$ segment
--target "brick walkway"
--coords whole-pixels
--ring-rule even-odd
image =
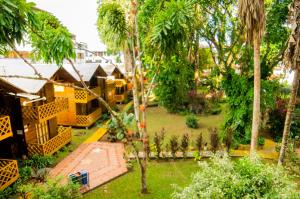
[[[92,142],[94,143],[85,143],[81,145],[73,152],[63,160],[54,168],[50,172],[50,177],[63,176],[63,182],[66,182],[69,174],[78,172],[84,170],[89,172],[90,185],[89,189],[82,190],[85,192],[95,188],[123,174],[127,172],[126,163],[123,157],[124,149],[124,145],[120,143]]]

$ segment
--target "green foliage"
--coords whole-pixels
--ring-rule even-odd
[[[54,157],[52,156],[46,156],[34,155],[29,158],[29,159],[24,161],[24,165],[28,167],[30,167],[37,170],[40,169],[42,169],[48,167],[52,165],[54,161]]]
[[[266,31],[263,42],[262,47],[262,56],[261,67],[262,79],[265,79],[272,74],[273,69],[282,59],[281,55],[285,48],[286,42],[289,35],[289,31],[286,25],[288,14],[288,6],[293,0],[272,0],[271,4],[266,6]]]
[[[180,149],[183,154],[183,157],[186,157],[186,152],[188,151],[189,143],[190,139],[189,141],[189,136],[188,134],[184,134],[181,139]]]
[[[222,82],[222,86],[227,96],[227,100],[229,107],[229,112],[226,117],[224,125],[224,130],[226,135],[227,130],[230,129],[234,131],[233,137],[238,143],[247,144],[250,142],[251,134],[252,114],[253,92],[253,79],[243,76],[236,74],[232,71],[224,78]],[[262,80],[261,85],[261,108],[262,112],[264,112],[271,108],[275,107],[276,97],[278,95],[279,85],[277,81]]]
[[[150,34],[150,39],[151,45],[161,53],[167,56],[173,55],[179,47],[181,48],[185,47],[182,44],[188,40],[188,36],[190,31],[190,27],[194,20],[193,13],[195,9],[193,8],[194,2],[189,0],[172,0],[165,3],[165,8],[159,12],[158,11],[154,17],[153,28]]]
[[[198,119],[196,116],[191,114],[192,115],[188,115],[186,118],[186,125],[190,128],[196,129],[199,128]]]
[[[170,60],[164,61],[162,65],[159,73],[156,78],[156,86],[154,90],[156,96],[159,103],[164,107],[170,112],[178,112],[186,109],[187,103],[188,93],[194,86],[194,82],[193,78],[194,76],[193,67],[183,59],[175,56]],[[151,71],[155,71],[157,69],[152,67]]]
[[[30,30],[30,35],[31,44],[33,48],[33,57],[38,60],[42,60],[47,63],[56,63],[57,65],[61,65],[65,59],[70,58],[75,58],[76,56],[75,52],[71,33],[69,32],[67,28],[63,26],[57,18],[51,14],[47,12],[40,11],[36,13],[37,20],[38,22],[36,27]]]
[[[260,146],[264,146],[265,142],[265,138],[261,136],[258,138],[258,145]]]
[[[113,142],[118,141],[118,140],[121,141],[125,138],[126,134],[126,133],[119,123],[115,117],[112,117],[108,124],[108,135],[109,133],[108,139]],[[134,119],[134,116],[131,112],[130,114],[124,113],[120,113],[119,116],[120,117],[122,121],[124,126],[127,128],[132,128]]]
[[[268,124],[270,132],[273,138],[278,141],[282,138],[284,127],[286,115],[288,103],[288,99],[283,99],[279,97],[278,97],[276,102],[276,106],[270,111]],[[299,119],[300,115],[300,109],[297,105],[296,108],[293,114],[292,115],[292,119],[289,136],[292,138],[296,138],[295,137],[300,135],[300,123]]]
[[[177,199],[182,199],[197,198],[201,199],[212,198],[220,199],[245,198],[300,198],[300,193],[296,188],[296,184],[288,177],[283,168],[274,166],[268,164],[264,164],[258,160],[251,161],[249,158],[240,159],[236,161],[232,161],[227,157],[220,158],[218,157],[213,157],[210,161],[200,162],[200,169],[194,176],[191,184],[182,189],[178,187],[174,194],[173,192],[172,198]]]
[[[46,183],[44,184],[32,184],[24,185],[19,188],[19,191],[24,194],[30,192],[30,198],[35,199],[45,198],[46,199],[50,198],[61,199],[68,199],[81,198],[81,194],[79,188],[81,187],[77,184],[75,184],[70,182],[66,184],[62,184],[61,182],[61,178],[60,178],[53,179],[48,179]]]
[[[4,54],[7,49],[8,51],[8,46],[19,44],[23,41],[25,35],[29,27],[34,27],[36,23],[35,15],[33,9],[34,3],[27,3],[26,0],[0,0],[0,54]]]
[[[128,29],[124,10],[122,9],[121,5],[115,2],[111,2],[113,3],[108,3],[100,4],[98,10],[98,16],[97,25],[99,34],[101,39],[109,48],[113,50],[117,50],[124,46],[127,39],[127,35]]]
[[[20,167],[19,169],[19,173],[21,181],[24,182],[28,180],[32,177],[33,171],[31,167],[29,166],[23,166],[25,167]]]
[[[174,159],[176,158],[176,154],[179,149],[178,137],[176,136],[172,136],[169,142],[169,145],[170,149],[173,159]]]

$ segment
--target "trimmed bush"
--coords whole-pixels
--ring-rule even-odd
[[[195,115],[188,115],[186,118],[186,123],[187,127],[195,129],[199,128],[198,119]]]

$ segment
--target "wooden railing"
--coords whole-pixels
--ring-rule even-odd
[[[43,144],[29,143],[27,147],[29,155],[35,155],[33,154],[44,155],[51,155],[60,149],[68,143],[70,143],[72,138],[72,131],[71,127],[59,127],[58,130],[58,135],[57,135],[44,143]]]
[[[115,95],[114,98],[116,102],[120,103],[124,102],[125,98],[125,94],[120,94],[122,95]]]
[[[126,81],[123,79],[115,79],[115,81],[116,87],[120,88],[126,85]]]
[[[75,89],[74,93],[75,103],[87,103],[92,100],[97,98],[95,97],[97,96],[95,96],[84,90]],[[101,89],[100,87],[96,87],[90,90],[94,91],[93,92],[99,95],[101,94]]]
[[[59,98],[52,102],[43,105],[37,106],[23,106],[22,109],[23,119],[26,120],[33,121],[31,120],[36,120],[40,123],[41,123],[50,119],[57,116],[60,112],[68,110],[68,99],[64,98]]]
[[[102,113],[102,112],[101,108],[99,108],[92,113],[88,115],[76,115],[76,126],[83,127],[88,127],[92,125],[94,123],[101,117]]]
[[[19,177],[18,169],[18,165],[16,160],[14,160],[0,159],[0,191],[4,190],[6,188],[16,181]]]
[[[13,132],[12,132],[10,120],[9,116],[0,116],[0,141],[1,141],[9,137],[12,137],[13,136]]]

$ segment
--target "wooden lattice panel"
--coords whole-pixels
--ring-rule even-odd
[[[120,103],[123,102],[124,102],[125,98],[125,94],[121,94],[123,95],[115,95],[114,98],[115,96],[115,101]]]
[[[82,90],[76,89],[74,92],[75,103],[87,103],[92,100],[96,98],[97,97],[84,90]],[[99,95],[101,94],[101,89],[100,87],[96,87],[90,90],[94,91],[93,92]]]
[[[82,90],[80,90],[76,89],[74,92],[75,103],[87,103],[88,93],[86,91]]]
[[[22,109],[23,119],[27,120],[28,121],[38,120],[39,123],[46,121],[52,118],[57,116],[60,112],[68,110],[68,99],[64,98],[58,98],[60,99],[56,99],[56,101],[52,102],[39,106],[23,106]]]
[[[68,143],[71,142],[72,136],[72,129],[69,127],[59,127],[58,130],[58,135],[57,135],[49,140],[43,144],[28,144],[27,150],[28,148],[29,155],[39,154],[40,155],[51,155],[60,149]]]
[[[94,123],[101,117],[102,111],[99,107],[97,110],[92,113],[88,115],[76,115],[76,126],[84,127],[88,127],[92,125]]]
[[[37,107],[29,106],[23,106],[22,109],[22,114],[23,120],[28,121],[38,120],[38,111]]]
[[[0,116],[0,141],[13,136],[13,132],[12,132],[10,120],[9,116]]]
[[[59,99],[56,100],[56,101],[49,103],[48,103],[44,105],[38,106],[38,112],[39,122],[47,121],[48,120],[52,118],[57,116],[57,114],[63,111],[68,110],[68,100],[63,98]]]
[[[10,160],[0,159],[0,191],[4,190],[5,188],[9,186],[17,180],[19,176],[18,169],[18,165],[16,160]]]

